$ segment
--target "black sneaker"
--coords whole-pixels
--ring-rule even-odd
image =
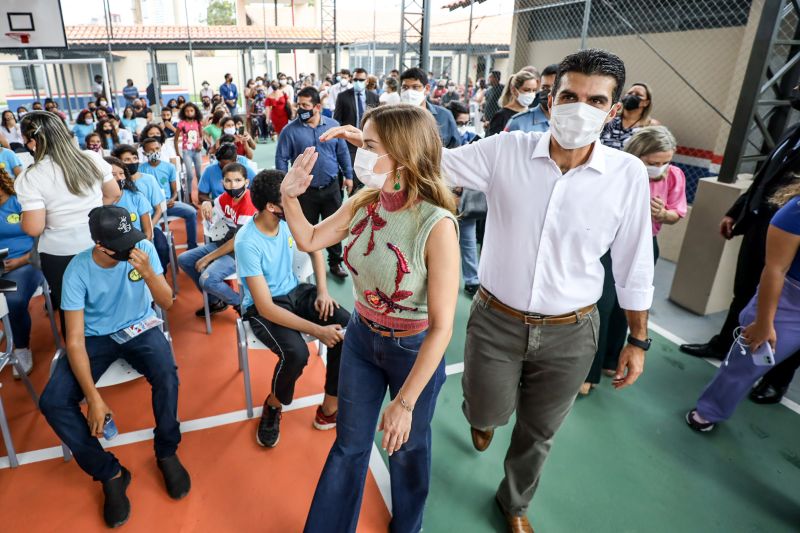
[[[215,303],[209,305],[209,314],[213,315],[226,310],[229,306],[221,300],[219,300]],[[198,317],[205,317],[205,309],[201,307],[201,308],[196,311],[195,314]]]
[[[188,472],[181,463],[176,455],[162,459],[157,459],[157,464],[164,478],[167,492],[172,499],[178,500],[183,498],[189,493],[191,486],[191,480]]]
[[[470,296],[474,296],[477,292],[480,286],[481,285],[475,284],[465,284],[464,289],[465,293]]]
[[[696,409],[692,409],[686,414],[685,419],[690,428],[696,431],[701,432],[708,432],[714,429],[716,423],[708,422],[701,422],[695,418],[697,411]]]
[[[128,521],[130,514],[130,502],[126,494],[127,487],[129,486],[131,479],[131,475],[129,471],[121,466],[121,474],[119,477],[103,482],[104,503],[103,510],[104,521],[109,528],[116,528],[123,525]]]
[[[280,437],[280,423],[282,412],[280,408],[275,408],[270,406],[265,402],[262,414],[257,431],[256,438],[257,443],[263,447],[274,447],[278,444]]]

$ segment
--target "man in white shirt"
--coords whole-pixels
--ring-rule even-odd
[[[347,69],[342,69],[335,82],[328,90],[328,97],[325,101],[325,108],[331,110],[331,117],[335,110],[337,97],[340,93],[353,87],[350,82],[351,76],[351,72]]]
[[[504,464],[506,472],[495,499],[506,517],[510,532],[533,532],[526,514],[555,434],[571,408],[596,353],[599,321],[595,304],[602,292],[604,271],[599,259],[610,248],[617,293],[631,330],[612,384],[619,389],[634,383],[642,371],[647,347],[647,312],[652,303],[653,257],[650,223],[648,178],[643,163],[629,154],[604,147],[597,140],[604,125],[620,113],[619,97],[625,81],[625,66],[619,57],[601,50],[585,50],[565,57],[549,99],[551,112],[550,133],[504,133],[443,153],[442,166],[454,185],[486,193],[489,208],[479,274],[481,284],[468,323],[463,382],[465,415],[472,428],[473,445],[483,452],[491,442],[495,428],[506,424],[516,408],[517,420]]]

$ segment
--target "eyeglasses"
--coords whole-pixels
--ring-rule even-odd
[[[458,127],[467,126],[469,125],[469,122],[463,122],[457,121],[456,123]]]

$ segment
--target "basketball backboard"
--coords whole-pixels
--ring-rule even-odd
[[[61,8],[59,0],[0,0],[0,49],[41,48],[67,48],[66,36]]]

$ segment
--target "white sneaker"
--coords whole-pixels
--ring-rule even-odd
[[[14,349],[14,354],[24,371],[26,376],[30,374],[32,370],[33,364],[32,354],[31,350],[26,348],[27,349]],[[21,379],[16,366],[13,366],[13,375],[14,379]]]

